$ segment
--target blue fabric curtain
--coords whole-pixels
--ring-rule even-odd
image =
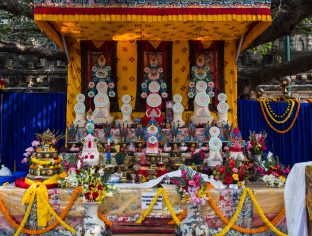
[[[267,132],[268,136],[267,144],[268,150],[274,153],[274,155],[278,156],[282,163],[292,165],[298,162],[312,161],[312,104],[306,103],[301,103],[301,105],[298,117],[292,129],[288,132],[284,134],[280,134],[272,130],[267,124],[262,114],[259,102],[248,100],[238,100],[238,123],[244,139],[248,139],[250,130],[257,132],[264,130]],[[270,104],[274,112],[280,115],[285,111],[287,104],[282,102],[276,103],[272,102]],[[272,122],[271,124],[276,128],[283,130],[287,128],[292,120],[295,112],[294,112],[290,119],[284,124],[279,125]]]
[[[24,150],[31,145],[31,143],[34,139],[36,133],[44,132],[47,128],[65,133],[66,125],[66,93],[5,93],[2,95],[2,113],[1,122],[0,152],[2,155],[2,160],[6,166],[13,170],[16,164],[16,171],[26,171],[29,167],[26,165],[21,163],[23,156]]]

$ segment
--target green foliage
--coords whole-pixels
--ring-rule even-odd
[[[264,44],[251,49],[252,52],[256,54],[258,54],[262,56],[266,55],[270,53],[272,48],[272,42],[270,42],[265,44]]]

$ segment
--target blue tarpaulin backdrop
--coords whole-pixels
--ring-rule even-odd
[[[247,140],[249,136],[249,129],[258,132],[262,130],[266,131],[268,135],[267,145],[269,150],[279,157],[280,161],[285,164],[293,165],[295,163],[300,162],[311,161],[312,159],[312,104],[306,103],[301,103],[301,105],[298,117],[292,129],[288,132],[284,134],[279,134],[270,128],[263,117],[259,103],[257,101],[243,100],[238,100],[238,121],[239,127],[242,132],[243,138]],[[270,103],[273,111],[280,115],[285,111],[287,104],[279,102],[280,103]],[[271,123],[274,127],[283,130],[287,128],[292,120],[293,114],[285,124],[279,125],[272,122]]]
[[[16,170],[19,171],[27,170],[28,166],[21,163],[24,151],[27,147],[31,146],[31,142],[35,139],[35,134],[42,132],[49,128],[52,130],[58,130],[63,133],[65,133],[66,121],[66,93],[3,93],[2,121],[1,126],[0,149],[2,156],[2,160],[12,171],[14,167],[14,161],[16,164]]]

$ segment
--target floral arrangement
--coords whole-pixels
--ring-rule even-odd
[[[247,182],[255,178],[255,167],[253,162],[252,161],[244,162],[239,161],[241,160],[236,160],[229,158],[224,162],[223,166],[218,164],[213,172],[214,179],[218,181],[222,181],[223,183],[228,185],[231,184],[238,184],[239,186],[243,186],[245,181],[246,182]]]
[[[254,155],[261,155],[267,148],[265,142],[266,144],[267,133],[264,131],[259,132],[261,133],[250,132],[249,139],[249,140],[247,143],[247,149],[253,151]]]
[[[61,179],[59,182],[61,187],[74,188],[81,184],[82,188],[82,197],[84,202],[96,202],[100,203],[107,197],[112,197],[115,190],[113,186],[107,183],[109,178],[109,174],[105,173],[103,169],[96,170],[96,168],[92,167],[91,168],[78,170],[75,168],[71,168],[68,173],[64,172],[60,174]]]
[[[266,159],[262,160],[257,168],[258,173],[262,176],[262,180],[266,183],[268,187],[280,187],[285,183],[287,175],[288,175],[290,171],[290,167],[288,165],[287,167],[280,163],[278,157],[274,157],[271,153],[269,153]]]
[[[206,195],[206,191],[207,185],[205,181],[201,175],[190,168],[182,165],[181,170],[181,177],[175,177],[171,178],[171,182],[177,185],[177,190],[182,200],[182,202],[187,203],[191,203],[195,205],[199,204],[204,205],[207,199]]]
[[[23,155],[24,157],[21,162],[24,163],[28,163],[28,164],[32,163],[31,159],[32,155],[36,152],[55,152],[55,148],[54,147],[60,139],[64,138],[64,136],[59,134],[58,132],[52,131],[49,129],[42,133],[37,133],[36,135],[36,139],[32,141],[31,146],[25,149],[25,153]]]

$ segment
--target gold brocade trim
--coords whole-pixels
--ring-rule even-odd
[[[306,166],[305,170],[306,180],[306,206],[308,213],[309,221],[312,221],[312,166]]]

